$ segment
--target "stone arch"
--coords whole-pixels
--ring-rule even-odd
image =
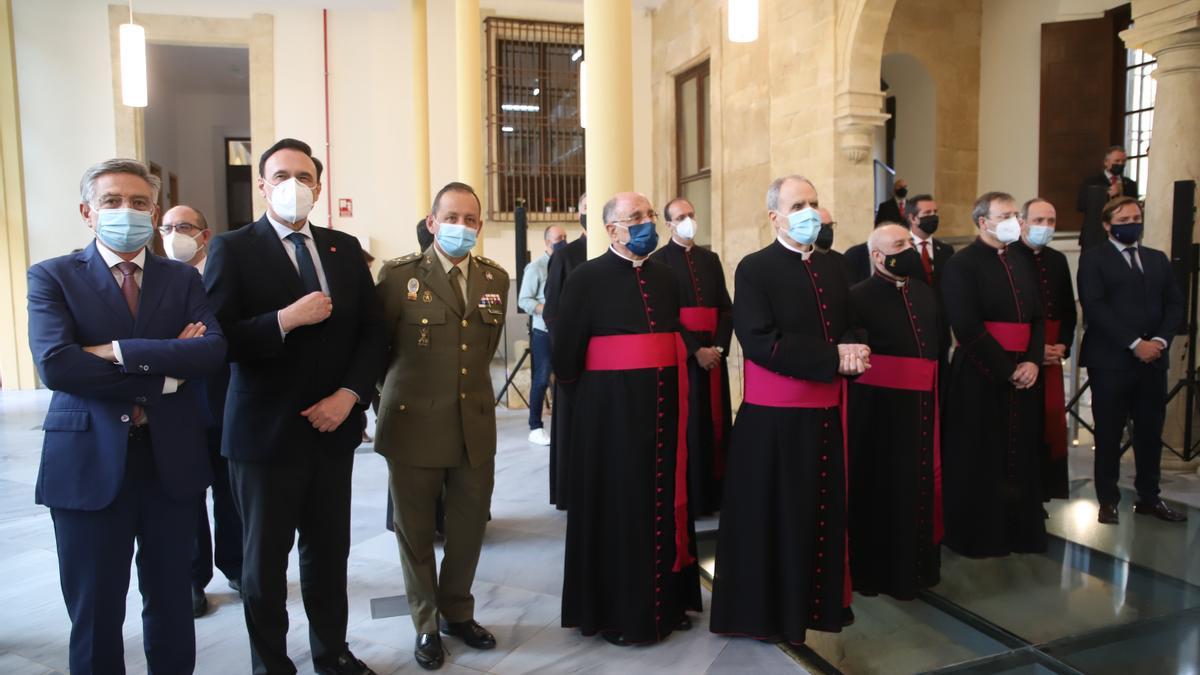
[[[853,0],[839,4],[837,16],[837,93],[835,107],[835,117],[841,151],[851,162],[861,162],[869,156],[875,127],[882,125],[888,117],[882,111],[883,94],[880,89],[879,78],[884,42],[897,0]]]

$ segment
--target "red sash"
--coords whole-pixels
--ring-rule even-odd
[[[846,409],[842,403],[845,398],[845,380],[838,376],[832,383],[823,383],[784,376],[762,367],[750,360],[744,360],[744,402],[765,407],[808,408],[839,408],[843,437],[843,471],[845,483],[844,489],[848,500],[848,442]],[[848,538],[844,538],[844,577],[843,602],[845,607],[851,606],[851,585]],[[847,507],[846,514],[848,519],[849,512]]]
[[[1005,351],[1024,353],[1028,349],[1031,336],[1031,325],[1026,323],[1004,322],[985,322],[985,328]]]
[[[608,336],[595,336],[590,338],[586,355],[585,368],[590,371],[616,371],[676,367],[678,375],[678,409],[674,502],[675,541],[676,555],[672,570],[678,572],[695,561],[690,552],[688,517],[687,469],[688,464],[687,443],[688,393],[687,351],[678,333],[648,333]]]
[[[1045,391],[1044,396],[1044,440],[1048,446],[1051,459],[1061,459],[1067,457],[1067,435],[1063,370],[1061,364],[1056,363],[1051,365],[1043,365]],[[1059,344],[1060,339],[1061,322],[1057,320],[1045,320],[1045,341],[1047,345]]]
[[[871,368],[854,381],[858,384],[886,388],[925,392],[932,392],[934,396],[934,452],[933,463],[934,485],[934,545],[942,541],[944,530],[941,459],[940,446],[940,410],[937,381],[938,365],[936,359],[891,356],[873,353],[870,358]]]
[[[725,460],[723,401],[723,390],[724,384],[721,368],[715,367],[708,371],[710,381],[709,385],[710,403],[713,426],[713,448],[714,476],[719,479],[723,477]],[[680,321],[683,328],[689,331],[708,334],[715,338],[718,322],[718,310],[714,307],[681,307],[680,312]]]

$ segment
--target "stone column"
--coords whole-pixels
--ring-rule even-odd
[[[1145,245],[1170,253],[1174,182],[1180,180],[1200,180],[1200,155],[1195,151],[1200,144],[1200,0],[1171,1],[1157,0],[1134,1],[1133,8],[1134,26],[1121,34],[1128,48],[1139,48],[1153,55],[1158,62],[1154,77],[1157,83],[1152,139],[1149,157]],[[1184,394],[1182,390],[1168,408],[1163,440],[1182,451],[1184,414],[1193,414],[1194,434],[1200,436],[1200,419],[1196,419],[1193,411],[1185,411]],[[1172,386],[1186,375],[1186,338],[1176,338],[1173,343],[1172,364],[1169,382]],[[1196,469],[1200,460],[1185,463],[1164,449],[1163,469]],[[1182,289],[1186,295],[1190,289]]]
[[[425,216],[432,197],[430,182],[430,160],[428,96],[427,17],[426,0],[412,0],[411,32],[412,80],[411,104],[412,108],[412,149],[411,162],[414,168],[414,180],[413,185],[415,197],[414,220]],[[481,191],[483,186],[472,186]]]
[[[456,48],[457,138],[458,179],[474,187],[482,201],[486,191],[482,142],[483,128],[482,90],[484,77],[481,59],[481,20],[479,0],[456,0],[455,26]],[[474,253],[483,254],[483,236],[477,240]]]
[[[5,389],[34,389],[37,385],[28,338],[26,303],[26,270],[29,266],[18,102],[11,0],[6,0],[0,4],[0,381]]]
[[[617,192],[633,190],[633,156],[632,17],[632,3],[612,0],[584,0],[585,56],[587,67],[585,99],[587,127],[585,135],[586,165],[586,186],[589,197],[588,240],[588,255],[593,258],[604,253],[610,243],[601,215],[603,204]]]

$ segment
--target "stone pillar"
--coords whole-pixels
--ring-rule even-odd
[[[11,0],[5,0],[0,6],[0,387],[7,389],[34,389],[37,385],[28,338],[26,303],[26,270],[29,265],[23,181],[23,172]]]
[[[1200,139],[1200,0],[1169,1],[1165,0],[1135,0],[1132,10],[1135,26],[1120,34],[1129,49],[1139,48],[1153,55],[1158,62],[1154,77],[1157,83],[1152,139],[1149,157],[1145,244],[1170,253],[1174,182],[1180,180],[1200,180],[1200,157],[1196,151]],[[1163,440],[1178,450],[1182,449],[1183,415],[1195,413],[1186,410],[1182,390],[1168,408]],[[1173,360],[1169,382],[1171,386],[1186,374],[1186,351],[1189,347],[1184,338],[1175,338],[1173,345]],[[1200,460],[1184,463],[1165,449],[1163,467],[1167,469],[1196,469]],[[1200,419],[1194,419],[1194,433],[1200,435]],[[1182,289],[1186,295],[1190,289]]]
[[[457,133],[457,152],[459,180],[471,185],[483,200],[486,191],[482,142],[483,134],[483,109],[482,104],[483,72],[481,60],[481,20],[479,0],[456,0],[455,27],[456,51]],[[475,254],[483,254],[483,240],[480,236],[474,250]]]
[[[589,197],[588,242],[588,257],[600,256],[610,244],[601,215],[603,204],[617,192],[633,190],[633,154],[632,17],[632,3],[609,0],[584,0],[585,56],[587,67],[585,99],[587,127],[585,135],[586,165],[586,186]]]
[[[412,147],[411,162],[414,168],[414,180],[413,185],[415,197],[414,220],[425,216],[432,197],[430,182],[430,160],[428,96],[427,19],[426,0],[412,0],[411,33],[410,37],[412,61],[412,85],[411,100],[413,120],[412,129]],[[472,186],[481,191],[483,186]]]

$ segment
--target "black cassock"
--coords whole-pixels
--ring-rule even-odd
[[[686,610],[701,611],[699,577],[695,561],[673,572],[676,560],[675,491],[679,384],[677,367],[598,371],[584,369],[591,337],[676,332],[678,328],[679,289],[668,267],[647,259],[639,269],[611,251],[578,267],[566,281],[552,354],[555,371],[575,406],[570,429],[570,504],[567,527],[562,618],[563,627],[579,627],[585,636],[612,630],[634,644],[660,641],[679,625]],[[683,556],[694,559],[694,531],[689,517],[687,525],[690,548]]]
[[[720,509],[722,479],[732,420],[728,373],[725,357],[713,371],[702,370],[693,353],[700,347],[720,347],[724,356],[729,354],[732,332],[732,303],[727,290],[724,273],[719,255],[696,245],[688,249],[672,241],[651,255],[651,259],[665,264],[672,270],[680,288],[681,308],[700,307],[715,308],[717,314],[716,333],[681,330],[689,353],[688,366],[689,370],[688,469],[689,505],[694,515],[709,515]],[[714,399],[713,379],[718,377],[719,381]]]
[[[1013,552],[1040,552],[1046,549],[1040,477],[1043,402],[1040,382],[1030,389],[1017,390],[1009,380],[1019,362],[1042,363],[1044,333],[1041,301],[1034,272],[1025,255],[999,252],[978,239],[947,261],[942,284],[945,310],[958,344],[952,357],[948,399],[946,403],[943,443],[943,484],[946,533],[944,543],[959,554],[972,557],[1000,556]],[[1029,345],[1023,353],[1006,351],[985,326],[985,322],[1021,323],[1030,325]]]
[[[935,539],[937,477],[934,439],[937,401],[935,393],[876,386],[851,382],[849,389],[850,486],[849,490],[851,565],[854,590],[867,594],[884,593],[903,600],[913,599],[918,591],[939,583],[940,545]],[[867,334],[876,368],[883,368],[880,357],[889,356],[938,360],[942,327],[937,296],[927,284],[916,279],[901,285],[876,274],[851,289],[852,310]]]
[[[727,466],[713,590],[711,625],[712,632],[802,643],[808,629],[839,632],[850,620],[846,564],[846,476],[841,414],[838,407],[814,408],[780,407],[742,403],[735,422]],[[735,278],[734,328],[746,360],[776,374],[819,383],[837,383],[839,362],[837,342],[861,342],[863,337],[851,329],[849,289],[838,260],[815,252],[806,259],[777,241],[740,261]]]
[[[570,391],[558,386],[557,377],[553,387],[549,458],[549,501],[560,510],[566,510],[568,491],[568,441],[567,436],[571,411]],[[567,277],[580,265],[587,260],[587,236],[581,236],[552,255],[548,267],[543,315],[552,344],[555,336],[555,325],[560,307],[562,293]]]
[[[1064,254],[1048,246],[1036,251],[1025,245],[1023,241],[1010,247],[1024,254],[1029,258],[1036,273],[1046,325],[1046,343],[1051,344],[1064,344],[1067,349],[1065,357],[1069,357],[1077,321],[1076,301],[1068,262]],[[1046,398],[1045,432],[1043,439],[1042,472],[1043,500],[1069,498],[1068,443],[1066,430],[1065,397],[1062,366],[1043,366],[1038,375]],[[1051,334],[1053,322],[1057,322],[1057,338]],[[1057,381],[1046,379],[1055,376]]]

